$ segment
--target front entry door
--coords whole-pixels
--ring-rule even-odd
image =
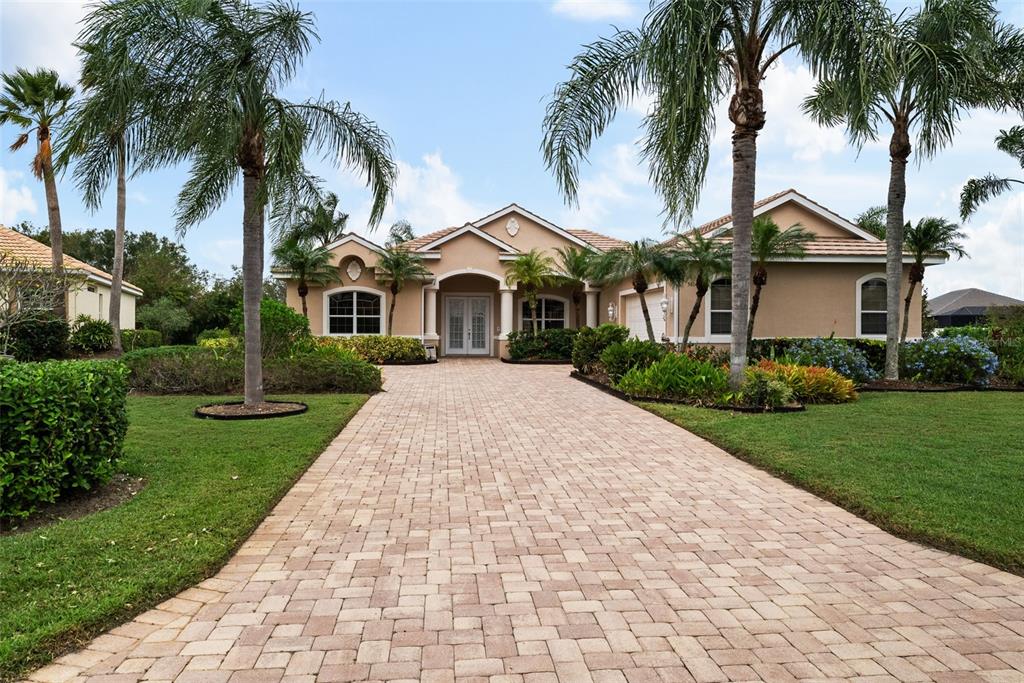
[[[446,300],[446,329],[445,351],[446,355],[489,355],[490,301],[489,297],[473,296],[448,296]]]

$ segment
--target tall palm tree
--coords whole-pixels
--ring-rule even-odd
[[[783,231],[770,216],[761,215],[755,218],[753,225],[752,248],[752,257],[754,264],[752,279],[754,287],[747,330],[747,345],[749,346],[752,340],[756,314],[758,310],[763,288],[767,282],[768,275],[766,266],[768,261],[780,259],[803,259],[806,253],[805,247],[816,236],[797,223]]]
[[[338,279],[337,268],[330,265],[331,253],[324,247],[302,239],[295,235],[288,235],[276,245],[271,254],[277,266],[288,271],[291,278],[297,280],[297,292],[300,297],[303,315],[308,319],[307,297],[310,285],[325,285]]]
[[[899,300],[902,278],[904,210],[906,195],[906,168],[916,134],[920,158],[929,158],[953,140],[962,111],[978,105],[1006,105],[1010,90],[1000,86],[1002,70],[1018,39],[1009,28],[999,23],[992,0],[926,0],[920,10],[889,17],[870,34],[863,59],[868,66],[867,77],[855,82],[839,79],[824,79],[804,104],[804,110],[819,123],[830,125],[845,123],[851,142],[858,147],[878,136],[880,124],[887,121],[892,130],[889,139],[890,175],[886,214],[887,341],[884,377],[897,380],[899,369]]]
[[[509,287],[518,286],[531,311],[533,335],[538,334],[538,318],[537,314],[538,298],[538,290],[555,282],[557,278],[554,259],[535,247],[527,253],[521,254],[507,266],[505,282]]]
[[[749,304],[750,248],[755,192],[756,138],[765,123],[761,83],[770,67],[786,53],[798,50],[815,74],[858,83],[860,38],[871,30],[877,3],[829,0],[652,0],[650,11],[639,29],[618,32],[585,46],[570,65],[570,78],[556,87],[544,121],[543,155],[566,200],[576,203],[580,166],[591,146],[623,106],[649,93],[653,94],[653,106],[645,118],[641,154],[649,166],[651,180],[664,201],[669,221],[678,222],[693,210],[704,182],[718,102],[729,96],[728,116],[732,124],[732,217],[733,221],[731,383],[736,388],[743,381],[746,364],[746,328]]]
[[[324,246],[340,239],[344,236],[349,215],[338,209],[339,199],[334,192],[326,192],[322,198],[318,197],[311,203],[301,205],[294,210],[294,216],[290,216],[287,211],[282,218],[291,219],[288,229],[294,236]]]
[[[379,253],[377,263],[374,269],[376,279],[390,282],[389,289],[392,295],[388,316],[388,333],[393,334],[393,318],[397,296],[408,280],[433,278],[433,274],[424,264],[422,257],[412,252],[397,246],[390,246]]]
[[[31,164],[33,175],[43,182],[47,205],[52,269],[59,278],[63,268],[62,231],[60,210],[54,171],[54,152],[53,135],[55,126],[59,124],[69,109],[74,92],[73,87],[60,81],[56,71],[41,68],[33,72],[19,67],[15,72],[2,74],[3,92],[0,96],[0,124],[11,124],[24,130],[10,146],[10,151],[16,151],[27,144],[33,131],[36,138],[36,151]],[[54,314],[65,318],[66,304],[64,297],[56,297],[54,304]]]
[[[629,278],[638,297],[644,318],[649,340],[656,343],[656,339],[645,295],[652,280],[667,279],[676,280],[680,279],[674,269],[675,262],[669,257],[664,246],[650,239],[629,242],[624,246],[606,252],[595,258],[593,269],[594,276],[601,282],[614,282]]]
[[[960,205],[960,212],[962,220],[967,220],[981,204],[1011,189],[1013,184],[1024,185],[1024,179],[1003,178],[990,173],[981,178],[972,179],[968,180],[961,192]],[[1001,130],[996,139],[997,148],[1013,157],[1024,170],[1024,126],[1015,126],[1007,130]]]
[[[880,239],[885,239],[886,231],[886,218],[887,210],[886,206],[878,205],[869,208],[859,214],[856,218],[855,222],[858,227]]]
[[[581,326],[581,305],[583,297],[583,290],[591,275],[593,258],[594,253],[586,249],[570,246],[555,249],[559,256],[562,281],[572,287],[572,299],[577,327]]]
[[[81,42],[116,45],[118,59],[138,64],[147,71],[146,87],[136,94],[146,103],[152,132],[144,137],[141,169],[190,161],[190,175],[179,195],[176,216],[179,233],[204,220],[223,203],[241,176],[243,191],[243,302],[245,337],[245,405],[263,402],[260,311],[266,208],[307,204],[319,198],[319,188],[304,166],[303,155],[308,149],[321,154],[325,161],[343,162],[364,172],[373,195],[370,225],[377,225],[392,191],[397,171],[391,155],[391,140],[372,122],[346,105],[322,98],[299,103],[286,100],[279,94],[296,72],[316,37],[312,16],[282,1],[255,7],[244,0],[210,0],[206,2],[167,2],[163,0],[115,0],[95,7],[87,17]]]
[[[943,252],[963,259],[967,254],[962,242],[967,236],[961,231],[959,225],[939,217],[923,217],[916,225],[906,224],[904,231],[906,247],[913,257],[914,261],[909,270],[909,289],[904,301],[903,319],[900,342],[905,342],[908,334],[909,314],[913,295],[917,285],[923,282],[925,272],[924,259],[938,252]]]
[[[694,284],[696,296],[684,329],[682,344],[683,352],[687,349],[692,327],[699,314],[700,308],[714,278],[729,271],[731,266],[731,244],[706,237],[697,231],[692,231],[680,235],[673,247],[685,267],[686,280]]]
[[[384,246],[391,247],[397,246],[413,239],[415,237],[411,224],[406,219],[398,219],[389,229],[388,236]]]

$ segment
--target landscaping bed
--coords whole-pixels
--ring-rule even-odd
[[[200,406],[194,410],[195,417],[206,419],[233,420],[256,419],[262,419],[291,416],[304,413],[308,408],[307,404],[299,402],[281,401],[264,401],[251,405],[246,405],[242,400],[223,403],[217,403]]]
[[[555,359],[533,358],[518,359],[501,357],[501,362],[511,364],[534,365],[571,365],[571,359]]]

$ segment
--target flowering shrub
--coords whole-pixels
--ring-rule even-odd
[[[802,403],[843,403],[852,401],[857,398],[853,382],[830,368],[777,363],[769,360],[763,360],[748,370],[748,374],[763,374],[783,382],[792,390],[792,397]]]
[[[999,362],[997,356],[983,343],[970,337],[962,336],[950,338],[933,338],[908,343],[903,346],[901,356],[902,374],[917,381],[981,385],[987,384],[989,380],[998,370]]]
[[[831,338],[815,338],[795,341],[785,349],[784,355],[787,361],[795,365],[828,368],[858,383],[862,383],[877,379],[878,374],[871,366],[866,355],[843,340]]]
[[[720,366],[706,361],[700,361],[683,354],[670,353],[645,367],[635,367],[625,373],[615,386],[619,390],[636,397],[685,399],[709,403],[718,401],[728,387],[728,372]]]

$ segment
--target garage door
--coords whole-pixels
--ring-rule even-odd
[[[626,324],[630,330],[631,336],[643,339],[648,339],[647,329],[640,302],[639,295],[634,294],[628,296],[623,299],[626,310]],[[660,341],[664,331],[664,318],[660,305],[662,297],[662,289],[646,292],[645,295],[656,341]]]

